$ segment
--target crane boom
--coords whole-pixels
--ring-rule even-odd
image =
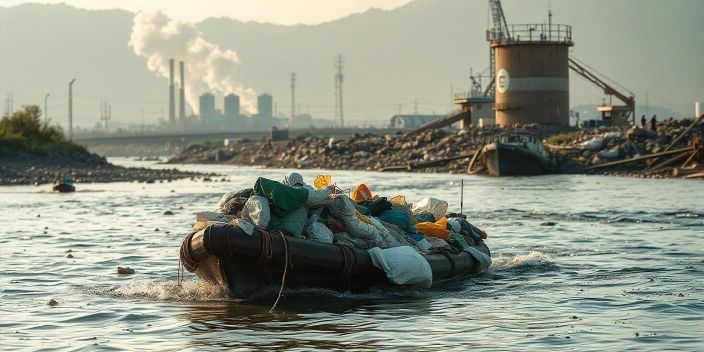
[[[624,103],[628,109],[629,114],[635,114],[635,98],[631,92],[627,92],[631,95],[626,95],[601,79],[582,65],[581,65],[572,58],[568,58],[569,66],[570,69],[594,84],[603,90],[604,94],[616,97]]]
[[[510,34],[507,23],[500,0],[489,0],[489,4],[493,25],[490,29],[487,30],[487,40],[491,42],[501,40],[510,37]],[[495,53],[494,48],[490,46],[490,74],[491,80],[484,93],[485,96],[494,96],[495,94],[494,84],[495,76]]]

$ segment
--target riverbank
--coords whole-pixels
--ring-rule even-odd
[[[41,112],[37,106],[26,106],[21,110],[0,118],[0,185],[46,184],[70,174],[77,183],[133,181],[146,182],[167,181],[184,178],[191,178],[199,176],[209,177],[209,175],[175,170],[158,170],[142,168],[126,168],[110,164],[105,158],[90,152],[84,147],[67,139],[60,128],[41,121]]]
[[[0,157],[0,185],[10,185],[47,184],[60,177],[67,174],[72,176],[77,183],[132,182],[144,182],[149,183],[187,178],[207,178],[214,175],[191,172],[186,172],[175,169],[128,168],[111,164],[106,159],[95,154],[79,150],[61,150],[42,155],[19,153],[9,157]]]
[[[356,135],[343,138],[330,138],[306,136],[284,141],[270,142],[265,140],[251,141],[245,140],[233,145],[216,144],[191,146],[178,156],[171,159],[169,163],[214,163],[240,165],[253,165],[274,168],[360,170],[381,171],[392,169],[402,171],[441,173],[466,173],[468,164],[474,153],[506,129],[491,127],[456,131],[430,130],[416,134]],[[523,126],[535,134],[551,149],[557,173],[577,173],[659,178],[668,177],[683,177],[702,169],[701,158],[692,158],[685,169],[681,164],[688,158],[681,158],[678,164],[674,162],[651,169],[646,160],[626,163],[609,167],[598,165],[663,152],[694,120],[669,120],[659,123],[657,133],[638,127],[604,127],[592,129],[584,129],[537,126]],[[699,124],[672,146],[672,151],[696,144],[698,136],[704,132],[704,124]],[[668,161],[669,156],[658,162]]]

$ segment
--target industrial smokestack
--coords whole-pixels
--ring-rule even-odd
[[[185,89],[184,66],[184,62],[180,60],[179,64],[180,76],[179,102],[179,120],[183,121],[185,118]]]
[[[169,123],[174,125],[175,119],[175,108],[174,85],[174,59],[169,59]]]

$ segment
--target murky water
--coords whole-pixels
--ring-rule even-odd
[[[482,349],[501,350],[626,350],[704,350],[704,183],[696,181],[567,176],[499,179],[450,175],[392,174],[329,171],[339,185],[350,187],[363,180],[375,192],[387,195],[404,194],[412,202],[431,195],[448,200],[453,210],[459,210],[459,179],[465,178],[464,210],[473,222],[488,231],[495,264],[483,275],[426,291],[375,292],[363,295],[340,294],[315,289],[289,292],[275,314],[268,314],[270,299],[257,302],[231,301],[217,290],[198,283],[189,273],[186,284],[177,286],[178,248],[197,211],[213,209],[223,192],[251,186],[258,175],[280,179],[286,171],[218,166],[183,166],[187,169],[219,172],[228,176],[229,182],[196,182],[188,180],[153,185],[126,183],[81,185],[75,194],[51,194],[46,186],[0,187],[0,344],[2,350],[115,350],[221,350],[235,348],[456,350]],[[128,266],[136,270],[135,276],[117,276],[116,266]],[[309,180],[320,171],[301,172]],[[557,222],[553,227],[539,226],[544,221]],[[59,305],[46,305],[53,298]],[[162,215],[172,209],[174,216]]]

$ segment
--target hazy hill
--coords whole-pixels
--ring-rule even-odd
[[[452,107],[448,102],[452,86],[454,91],[468,90],[469,68],[482,71],[488,64],[487,45],[484,39],[487,17],[487,1],[447,0],[419,0],[391,11],[374,10],[318,25],[283,26],[242,22],[226,18],[209,19],[197,24],[207,39],[226,48],[236,50],[242,61],[239,78],[244,85],[273,95],[280,113],[288,114],[290,110],[290,72],[298,73],[297,100],[302,109],[321,117],[333,115],[333,57],[340,52],[345,56],[345,103],[347,121],[385,121],[401,107],[406,114],[413,111],[416,97],[420,113],[444,112]],[[27,5],[0,9],[0,94],[13,93],[15,108],[28,103],[43,103],[44,94],[51,93],[49,111],[56,121],[66,121],[67,82],[73,77],[78,79],[75,89],[77,121],[84,126],[92,126],[98,118],[100,100],[105,99],[113,104],[113,121],[141,122],[144,109],[147,122],[156,120],[167,103],[166,81],[147,70],[145,60],[134,54],[127,44],[131,30],[133,14],[125,11],[86,11],[62,5]],[[665,1],[649,0],[582,1],[567,0],[551,3],[555,22],[573,24],[576,44],[573,54],[636,92],[640,104],[647,89],[651,106],[660,105],[681,113],[690,113],[694,100],[704,97],[704,46],[696,44],[704,30],[704,23],[698,18],[704,11],[704,1],[690,0]],[[503,0],[509,23],[542,22],[547,16],[548,1]],[[601,102],[601,92],[573,75],[572,105]]]

